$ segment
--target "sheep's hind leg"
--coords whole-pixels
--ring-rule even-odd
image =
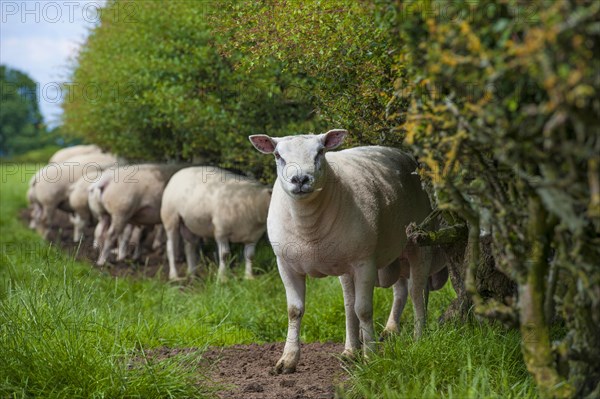
[[[426,327],[426,323],[428,296],[429,266],[431,263],[431,252],[426,250],[421,249],[409,255],[409,259],[411,272],[410,271],[409,291],[414,308],[415,318],[414,335],[415,339],[420,338]]]
[[[398,333],[399,329],[398,326],[400,317],[404,309],[407,302],[408,292],[408,280],[404,278],[399,278],[397,282],[393,286],[393,305],[384,330],[382,333],[382,339],[393,334]]]
[[[229,241],[225,238],[216,238],[218,248],[219,258],[219,263],[217,281],[220,282],[224,282],[227,280],[226,269],[227,261],[229,257],[230,252]]]
[[[251,244],[246,244],[244,248],[245,266],[245,278],[248,279],[254,279],[254,277],[252,269],[252,262],[255,254],[256,244],[257,243],[249,243]]]
[[[161,248],[162,244],[164,240],[163,236],[165,235],[164,232],[164,228],[163,226],[159,224],[154,227],[154,233],[155,233],[153,242],[152,243],[152,250],[155,251]]]
[[[180,232],[184,240],[184,249],[187,265],[188,271],[188,276],[192,276],[195,274],[196,268],[198,264],[198,254],[200,242],[200,238],[191,232],[185,225],[182,220],[180,227]]]
[[[101,250],[102,246],[104,242],[106,233],[110,223],[109,216],[105,215],[101,215],[96,226],[94,230],[94,235],[93,248],[96,249]]]
[[[169,280],[173,281],[178,279],[178,275],[176,266],[176,262],[177,250],[179,246],[179,225],[175,223],[175,226],[165,226],[165,230],[167,239],[166,244],[166,249],[169,266]]]

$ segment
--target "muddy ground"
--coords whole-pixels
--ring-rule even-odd
[[[333,343],[315,343],[302,345],[302,357],[295,374],[275,375],[272,370],[283,349],[283,343],[272,343],[261,345],[256,344],[244,345],[237,345],[221,348],[210,348],[203,355],[198,367],[203,370],[210,369],[209,377],[216,386],[223,387],[217,392],[218,398],[253,399],[317,399],[334,398],[336,394],[336,387],[343,383],[345,375],[338,358],[343,348],[343,344]],[[159,360],[182,354],[188,354],[195,349],[181,349],[161,348],[146,353],[148,358]]]
[[[290,375],[273,375],[272,370],[283,350],[283,343],[272,343],[260,345],[256,344],[209,348],[204,354],[198,368],[202,370],[210,369],[209,378],[216,384],[224,388],[217,393],[220,398],[259,399],[316,399],[335,398],[336,389],[347,377],[338,357],[344,348],[342,343],[314,343],[302,345],[302,357],[296,372]],[[152,251],[153,233],[149,233],[144,237],[141,259],[137,261],[126,260],[122,262],[115,262],[114,255],[102,270],[112,276],[138,278],[159,278],[166,281],[168,277],[168,268],[163,248]],[[60,247],[69,254],[76,255],[77,259],[90,262],[90,267],[94,267],[97,252],[92,246],[93,228],[86,228],[84,235],[85,239],[81,244],[72,242],[73,230],[66,213],[57,212],[57,227],[52,230],[49,239],[53,244]],[[197,349],[161,348],[148,352],[150,356],[159,360]],[[20,215],[23,223],[29,224],[29,211],[23,210]]]

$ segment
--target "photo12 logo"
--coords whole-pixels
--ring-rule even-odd
[[[60,2],[52,1],[0,1],[0,8],[1,20],[3,24],[8,23],[74,23],[82,20],[88,23],[95,24],[107,19],[111,22],[117,22],[134,23],[138,22],[136,16],[140,5],[133,1],[123,2],[118,2],[105,10],[106,1],[64,1]]]
[[[31,87],[27,87],[11,82],[4,82],[0,83],[0,95],[3,100],[16,97],[25,102],[34,101],[44,101],[52,104],[71,103],[77,100],[93,104],[104,101],[108,101],[114,103],[129,103],[135,101],[140,90],[133,82],[112,82],[106,83],[94,82],[90,82],[84,85],[74,82],[55,82],[37,83]]]

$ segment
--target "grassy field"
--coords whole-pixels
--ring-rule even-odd
[[[216,386],[196,366],[200,351],[160,361],[147,357],[145,352],[160,347],[197,348],[242,343],[284,341],[287,326],[284,289],[275,269],[273,256],[265,250],[259,257],[261,266],[268,271],[254,281],[243,281],[240,275],[223,285],[216,285],[213,273],[207,280],[180,286],[150,279],[113,278],[84,263],[76,261],[48,245],[19,221],[16,214],[26,206],[25,192],[33,167],[1,165],[0,216],[0,397],[61,397],[141,397],[145,398],[184,397],[212,397]],[[432,294],[430,302],[430,331],[419,343],[411,340],[412,314],[410,306],[403,316],[403,330],[398,336],[384,343],[373,360],[350,367],[350,383],[339,392],[342,397],[403,398],[439,397],[452,398],[517,398],[536,397],[535,389],[521,359],[518,334],[485,324],[461,326],[446,325],[439,327],[435,321],[454,295],[448,284],[443,290]],[[303,342],[326,341],[343,342],[344,322],[342,294],[336,278],[308,281],[306,313],[303,323]],[[375,320],[379,331],[386,319],[392,291],[377,289],[375,297]]]

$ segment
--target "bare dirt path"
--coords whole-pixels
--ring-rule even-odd
[[[204,370],[210,368],[208,375],[214,383],[223,388],[216,393],[220,399],[327,399],[335,397],[336,387],[343,383],[346,378],[346,373],[343,369],[338,356],[343,349],[343,344],[333,343],[314,343],[302,345],[302,357],[295,374],[275,375],[272,370],[283,349],[283,343],[256,344],[209,348],[203,355],[198,367]],[[161,348],[148,352],[149,356],[158,360],[193,351],[193,349]]]

